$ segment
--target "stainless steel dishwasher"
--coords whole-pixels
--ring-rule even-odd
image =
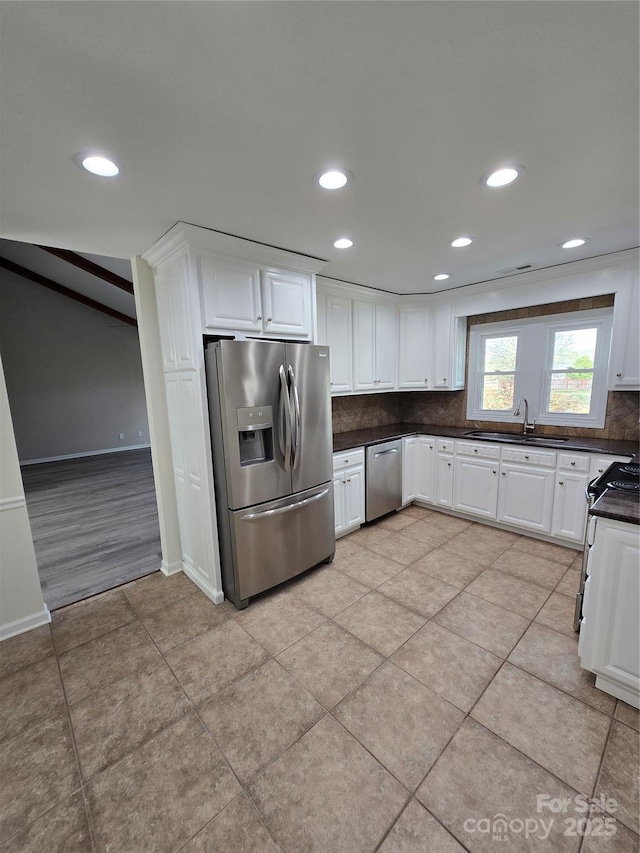
[[[394,440],[387,442],[373,445],[367,448],[366,459],[366,521],[370,521],[393,511],[402,505],[402,440]]]

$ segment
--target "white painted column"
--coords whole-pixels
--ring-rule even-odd
[[[144,260],[136,256],[131,260],[138,327],[149,426],[152,461],[159,520],[162,555],[161,571],[168,576],[182,570],[182,553],[170,441],[169,423],[165,389],[153,273]]]
[[[43,600],[24,492],[2,364],[0,359],[0,641],[50,622],[50,613]]]

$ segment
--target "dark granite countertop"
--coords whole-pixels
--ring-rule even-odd
[[[368,446],[382,441],[414,435],[431,435],[458,439],[463,438],[475,441],[489,441],[499,443],[493,440],[466,435],[471,429],[466,427],[451,427],[429,424],[398,423],[385,426],[334,434],[333,439],[334,453],[363,446]],[[539,445],[553,450],[580,451],[611,455],[632,456],[638,452],[638,447],[635,442],[629,441],[578,437],[552,443],[548,440],[553,436],[540,436],[546,440]],[[530,435],[526,446],[536,445],[536,435]],[[499,429],[501,425],[497,424],[495,429]]]
[[[633,524],[640,524],[640,502],[637,495],[611,489],[607,489],[593,505],[590,511],[591,514]]]

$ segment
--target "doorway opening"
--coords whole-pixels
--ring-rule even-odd
[[[53,610],[158,571],[161,563],[160,536],[130,263],[122,259],[100,257],[3,240],[0,244],[0,346],[41,586],[46,605]]]

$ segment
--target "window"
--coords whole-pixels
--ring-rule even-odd
[[[508,321],[471,327],[470,336],[467,419],[511,422],[517,400],[524,396],[529,402],[530,420],[546,424],[600,428],[604,426],[607,394],[607,368],[611,329],[611,309],[606,309],[520,320],[516,326]]]

